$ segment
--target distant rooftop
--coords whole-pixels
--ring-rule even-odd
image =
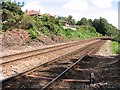
[[[32,16],[36,15],[40,15],[40,12],[33,10],[29,10],[31,11],[26,10],[25,13],[28,15]]]

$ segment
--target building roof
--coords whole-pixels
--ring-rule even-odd
[[[66,21],[61,19],[60,22],[65,23],[69,23]]]
[[[36,15],[40,15],[40,13],[39,12],[34,10],[29,10],[31,11],[26,10],[25,12],[26,14],[31,16]]]

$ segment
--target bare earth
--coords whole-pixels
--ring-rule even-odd
[[[118,56],[114,54],[112,54],[112,49],[111,51],[110,45],[111,41],[109,40],[108,40],[95,55],[92,56],[93,59],[90,60],[91,63],[91,60],[95,61],[93,65],[96,64],[97,67],[93,68],[93,73],[95,70],[96,74],[97,77],[96,78],[96,83],[90,86],[94,87],[101,88],[105,87],[103,88],[107,89],[105,88],[109,89],[114,88],[114,90],[119,90],[120,88],[120,63],[119,56]],[[96,62],[97,60],[97,64]]]
[[[88,61],[87,60],[84,62],[82,63],[85,64],[87,62],[88,64],[87,66],[87,64],[81,68],[85,67],[85,69],[88,69],[89,73],[93,72],[95,75],[95,82],[96,80],[95,84],[91,84],[89,88],[89,89],[92,88],[99,88],[100,90],[107,89],[105,90],[109,89],[120,90],[120,63],[119,56],[118,56],[114,54],[112,54],[112,49],[111,51],[110,45],[111,41],[109,39],[100,49],[95,55],[91,56],[91,60],[90,58]]]

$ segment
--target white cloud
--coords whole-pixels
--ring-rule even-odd
[[[78,10],[83,11],[88,9],[88,5],[86,1],[84,0],[72,0],[70,1],[63,6],[63,9]]]
[[[51,0],[26,0],[25,6],[21,9],[23,10],[27,10],[25,9],[32,10],[37,10],[37,12],[40,8],[40,12],[43,13],[50,13],[51,15],[55,15],[55,14],[59,15],[64,16],[72,15],[76,20],[80,20],[83,17],[94,19],[96,18],[103,17],[107,19],[110,24],[111,22],[114,26],[118,27],[118,15],[117,10],[113,9],[111,2],[119,1],[117,0],[68,0],[70,1],[65,0],[68,2],[64,5],[62,6],[64,7],[60,6],[63,7],[59,10],[55,8],[51,8],[51,6],[46,6],[46,7],[41,6],[41,2],[51,2]],[[64,0],[60,0],[61,2]],[[56,2],[59,0],[55,1]],[[92,4],[94,5],[91,5]],[[99,8],[96,8],[97,7]]]
[[[99,8],[108,8],[112,6],[112,0],[91,0],[91,3],[95,6]]]
[[[40,11],[40,13],[45,14],[43,13],[48,13],[52,15],[56,15],[54,13],[50,8],[41,6],[41,3],[44,2],[49,2],[46,0],[33,0],[35,1],[30,0],[26,0],[25,2],[25,6],[23,7],[22,8],[23,11],[28,10],[33,10]]]
[[[120,0],[112,0],[112,2],[119,2]]]
[[[106,12],[101,16],[107,19],[109,23],[110,23],[117,27],[118,29],[118,15],[117,11],[108,11]]]
[[[40,2],[39,1],[35,1],[33,2],[29,2],[25,3],[25,6],[23,7],[22,8],[23,11],[28,10],[34,10],[39,11],[39,9],[41,13],[45,13],[45,7],[44,9],[41,5],[40,7]]]
[[[97,9],[93,10],[91,9],[89,10],[88,10],[83,13],[83,11],[76,12],[72,12],[64,13],[63,16],[73,15],[72,16],[77,20],[79,20],[83,17],[87,17],[85,18],[94,20],[95,18],[99,19],[101,17],[105,18],[106,20],[107,18],[107,21],[118,28],[118,13],[116,9],[116,11],[114,10],[104,10],[100,11]]]

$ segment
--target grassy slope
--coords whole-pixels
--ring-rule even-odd
[[[90,26],[89,27],[87,26],[81,26],[77,28],[77,30],[68,29],[62,30],[59,31],[59,33],[63,36],[67,37],[69,39],[76,39],[87,38],[94,37],[98,37],[103,36],[97,32],[96,32],[95,28],[94,28]]]
[[[120,44],[118,42],[114,41],[112,41],[111,44],[112,53],[115,54],[116,54],[120,53]]]

